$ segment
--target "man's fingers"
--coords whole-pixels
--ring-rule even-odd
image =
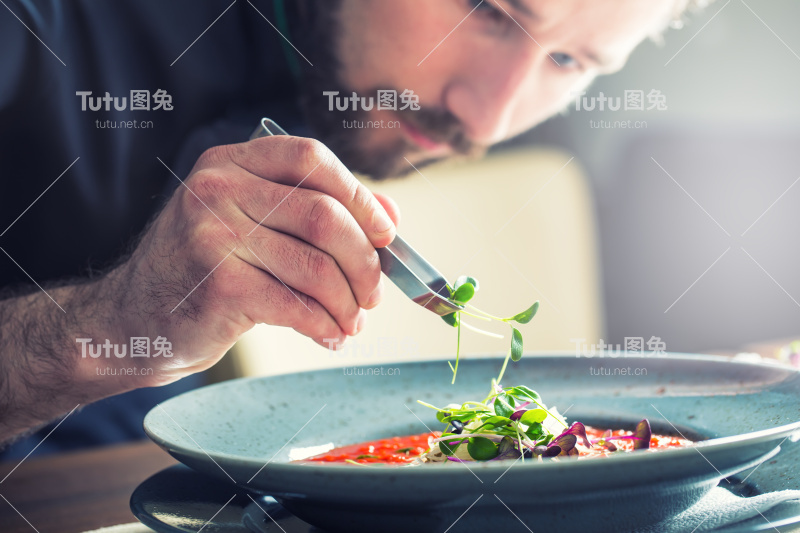
[[[274,182],[318,191],[332,197],[344,206],[352,215],[374,247],[384,247],[392,241],[396,232],[395,225],[386,210],[370,191],[353,176],[331,151],[318,141],[306,138],[286,136],[274,136],[227,147],[232,161],[252,174]]]
[[[238,168],[236,179],[245,184],[244,192],[238,200],[240,207],[253,222],[253,230],[249,233],[251,237],[257,235],[262,226],[294,237],[324,252],[333,259],[343,273],[358,305],[367,309],[375,307],[380,300],[380,263],[374,247],[358,225],[350,212],[335,199],[321,192],[272,183],[255,177]],[[320,284],[329,282],[328,278],[319,278]]]
[[[243,258],[253,266],[270,274],[286,286],[312,297],[321,304],[336,321],[341,329],[350,336],[358,333],[360,310],[344,274],[333,257],[309,244],[289,235],[266,228],[260,227],[252,234],[247,247],[241,250]]]
[[[290,289],[269,273],[260,271],[246,293],[240,296],[243,311],[255,322],[292,328],[323,346],[332,346],[341,345],[346,339],[346,335],[335,320],[322,305],[313,298],[295,289]]]

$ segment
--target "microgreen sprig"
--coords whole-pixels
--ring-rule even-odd
[[[468,456],[473,460],[484,461],[499,459],[531,458],[538,455],[551,456],[562,454],[570,455],[578,436],[586,441],[583,426],[577,423],[568,427],[562,418],[552,413],[542,402],[538,393],[525,386],[502,388],[493,379],[491,392],[483,402],[468,401],[459,405],[453,404],[440,408],[421,401],[417,402],[436,411],[437,420],[445,424],[445,429],[437,440],[440,451],[451,461],[461,461],[455,456],[457,449],[466,444]],[[568,429],[557,436],[551,431],[553,420]]]
[[[448,286],[451,301],[466,308],[464,310],[455,312],[441,317],[445,322],[457,329],[457,344],[455,365],[448,362],[453,373],[452,384],[455,384],[460,356],[461,338],[461,325],[480,333],[494,336],[496,335],[473,327],[463,322],[461,315],[466,315],[483,320],[505,322],[511,329],[511,345],[505,359],[497,383],[502,379],[509,360],[516,362],[520,360],[523,354],[523,338],[520,330],[516,328],[514,324],[528,324],[537,313],[539,306],[539,301],[537,301],[524,311],[508,318],[503,318],[491,315],[467,303],[473,298],[479,287],[479,283],[475,278],[468,276],[460,276],[452,288]]]

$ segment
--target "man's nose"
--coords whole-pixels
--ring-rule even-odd
[[[526,46],[524,50],[519,50],[515,53],[500,56],[493,54],[465,65],[462,76],[456,79],[448,88],[445,98],[445,102],[448,108],[462,123],[470,140],[478,144],[486,146],[500,142],[508,136],[516,108],[521,98],[536,97],[523,89],[531,86],[530,79],[547,66],[545,62],[550,60],[547,54],[536,45],[535,49]]]

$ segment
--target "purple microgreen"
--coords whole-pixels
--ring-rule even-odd
[[[563,434],[555,439],[552,443],[548,445],[548,448],[558,446],[561,450],[561,454],[570,454],[571,450],[576,447],[575,446],[577,442],[577,437],[572,434]]]
[[[636,439],[633,446],[634,450],[639,449],[648,449],[650,446],[650,441],[652,434],[651,427],[647,419],[644,419],[638,423],[634,432],[634,435]]]
[[[498,453],[495,459],[516,459],[521,455],[516,442],[511,437],[505,436],[498,445],[497,448]]]
[[[580,438],[585,446],[591,448],[592,444],[587,436],[586,431],[584,424],[579,422],[575,422],[570,426],[556,438],[556,440],[565,435],[573,435]]]
[[[535,456],[542,455],[548,453],[548,447],[544,445],[538,445],[534,447],[532,451]],[[560,448],[556,447],[554,447],[554,448],[558,448],[557,453],[555,449],[553,451],[556,455],[560,452]]]
[[[559,455],[563,452],[559,445],[548,445],[542,455],[544,457],[554,457]]]

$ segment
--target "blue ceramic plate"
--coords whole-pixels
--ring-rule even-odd
[[[690,438],[705,439],[697,447],[613,456],[597,460],[534,462],[430,465],[412,468],[341,465],[303,465],[290,462],[292,450],[331,443],[342,445],[394,435],[417,433],[436,426],[433,412],[416,404],[417,398],[438,405],[484,397],[500,363],[496,358],[463,361],[456,386],[449,386],[450,371],[443,361],[394,365],[389,369],[348,374],[339,369],[230,381],[177,396],[151,411],[144,420],[148,436],[180,461],[196,470],[274,497],[301,519],[330,531],[444,531],[458,521],[458,530],[471,531],[520,526],[520,520],[534,530],[607,526],[608,530],[621,531],[656,522],[685,510],[723,479],[772,457],[786,437],[796,440],[800,434],[800,372],[770,364],[732,362],[725,357],[670,355],[663,357],[578,358],[573,355],[529,356],[508,369],[505,385],[526,384],[537,390],[549,405],[556,405],[570,419],[605,427],[632,427],[640,418],[648,418],[656,432],[680,432]]]

